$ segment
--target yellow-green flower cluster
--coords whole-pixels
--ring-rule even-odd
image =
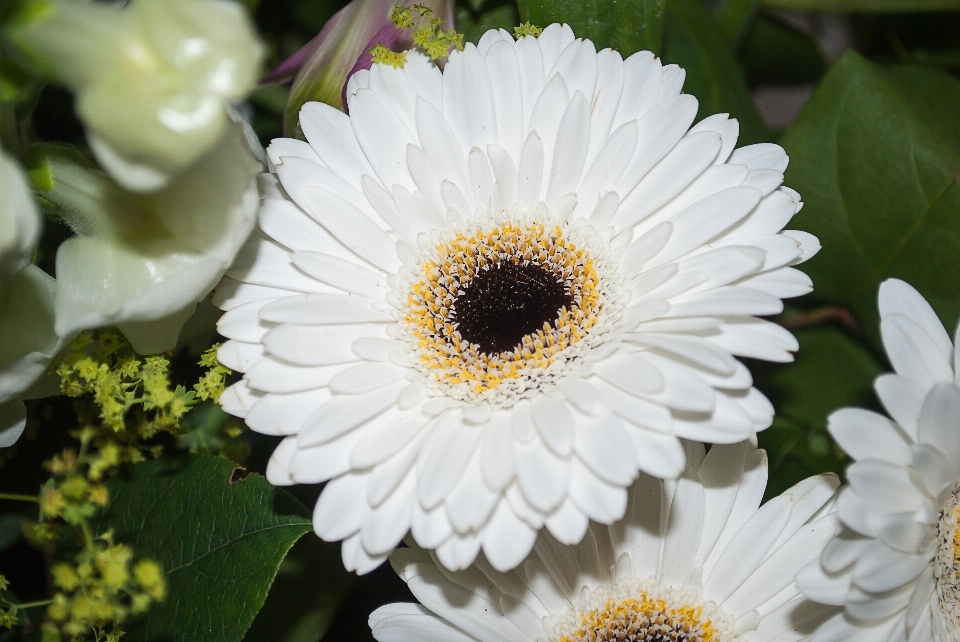
[[[0,626],[11,630],[18,622],[19,619],[17,607],[0,598],[0,605],[5,606],[9,606],[9,608],[0,608]],[[5,591],[9,586],[9,582],[4,575],[0,575],[0,592]]]
[[[207,369],[205,373],[194,387],[197,397],[201,400],[211,400],[216,403],[224,390],[226,377],[232,374],[232,370],[222,365],[217,358],[217,352],[221,344],[214,345],[202,354],[199,365]]]
[[[416,4],[409,7],[394,7],[390,19],[398,29],[412,29],[412,37],[414,45],[434,61],[447,56],[452,49],[463,50],[463,34],[459,34],[453,29],[444,29],[444,19],[432,16],[433,11],[428,5]],[[378,43],[370,51],[374,63],[388,64],[395,68],[403,67],[406,62],[406,52],[393,52],[382,43]]]
[[[528,21],[514,28],[515,37],[519,40],[521,38],[525,36],[530,36],[537,37],[542,33],[542,29],[532,24]]]
[[[407,63],[406,52],[394,52],[381,43],[377,43],[370,51],[374,64],[384,64],[389,65],[394,68],[401,68]]]
[[[102,629],[108,622],[121,623],[130,616],[146,612],[154,602],[161,601],[166,597],[166,583],[161,566],[153,560],[141,560],[134,563],[134,551],[127,545],[113,543],[111,533],[90,540],[74,562],[62,562],[52,566],[51,573],[57,591],[47,612],[48,616],[67,635],[79,635],[95,627]]]
[[[83,333],[72,343],[69,351],[57,371],[61,379],[63,392],[72,398],[92,394],[102,425],[118,433],[128,429],[132,423],[139,437],[145,439],[152,437],[158,431],[176,432],[180,420],[196,402],[196,393],[181,386],[172,387],[169,377],[169,361],[161,356],[152,356],[139,360],[128,343],[116,331],[104,331],[93,334]],[[138,405],[140,411],[131,423],[128,413]]]

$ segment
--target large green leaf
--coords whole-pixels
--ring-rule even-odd
[[[888,277],[902,278],[916,287],[930,302],[950,330],[960,314],[960,119],[960,81],[924,67],[878,67],[854,53],[848,53],[831,71],[782,141],[791,159],[784,183],[799,191],[807,205],[793,224],[818,236],[824,249],[803,267],[813,279],[816,297],[849,307],[874,341],[878,342],[877,288]]]
[[[667,16],[662,57],[665,62],[678,64],[686,70],[684,92],[694,95],[699,101],[698,119],[717,113],[728,113],[740,121],[740,145],[770,140],[770,135],[751,100],[742,69],[731,51],[716,22],[698,0],[671,0],[667,5]]]
[[[773,402],[777,414],[773,425],[759,434],[760,445],[768,450],[770,461],[770,481],[767,492],[768,497],[776,496],[799,481],[811,475],[829,471],[841,473],[847,461],[845,455],[834,445],[826,430],[826,418],[834,411],[843,406],[874,407],[876,403],[872,387],[873,382],[883,369],[869,350],[865,348],[859,338],[835,325],[805,328],[795,331],[800,347],[793,364],[751,364],[757,385]]]
[[[303,506],[284,491],[273,487],[260,475],[238,476],[235,464],[217,457],[193,456],[183,458],[156,460],[137,465],[130,477],[110,480],[111,503],[100,528],[113,528],[115,540],[132,545],[138,557],[157,559],[165,570],[168,586],[167,600],[153,607],[144,618],[127,626],[126,642],[149,642],[189,640],[193,642],[236,642],[242,638],[264,601],[283,558],[292,545],[311,528],[309,516]]]
[[[521,19],[542,27],[555,23],[569,23],[577,37],[592,39],[598,49],[610,47],[620,52],[624,58],[640,50],[649,50],[659,54],[663,36],[664,0],[517,0]]]

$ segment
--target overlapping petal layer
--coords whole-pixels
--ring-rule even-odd
[[[641,471],[660,478],[677,478],[687,463],[680,438],[717,443],[738,443],[769,426],[774,411],[735,355],[787,362],[798,345],[789,331],[756,316],[779,313],[782,299],[810,291],[809,279],[792,267],[818,251],[815,237],[782,229],[801,208],[798,194],[780,184],[788,160],[781,147],[765,144],[734,150],[739,125],[722,113],[693,125],[698,101],[681,92],[685,72],[642,51],[627,59],[575,37],[567,26],[551,25],[538,37],[513,38],[498,30],[451,56],[443,71],[413,51],[402,69],[379,65],[353,75],[348,87],[349,115],[317,102],[303,106],[300,125],[309,142],[278,138],[268,151],[277,176],[260,212],[260,234],[248,244],[216,293],[221,333],[230,339],[219,352],[222,362],[246,375],[222,396],[222,406],[261,433],[287,436],[272,457],[268,475],[277,484],[328,482],[314,513],[317,533],[328,540],[344,539],[344,564],[362,573],[378,566],[407,532],[452,568],[466,568],[482,548],[499,569],[520,564],[543,526],[562,543],[579,542],[588,519],[610,524],[625,513],[628,487]],[[496,340],[522,323],[532,323],[516,347],[504,348]],[[560,301],[551,316],[537,317],[523,301]]]
[[[855,462],[848,470],[849,486],[840,493],[837,513],[847,528],[826,547],[822,559],[807,566],[797,580],[808,597],[823,603],[845,606],[845,611],[826,623],[813,639],[819,642],[847,640],[890,640],[951,642],[960,632],[960,592],[957,521],[960,480],[960,401],[954,345],[932,308],[913,287],[895,278],[882,283],[879,295],[882,338],[895,373],[880,376],[874,386],[888,416],[857,408],[844,408],[831,415],[828,430]]]
[[[416,548],[396,550],[389,559],[421,604],[388,603],[369,617],[373,635],[380,642],[404,642],[426,638],[438,642],[564,642],[624,640],[655,640],[744,642],[802,641],[838,608],[811,603],[801,595],[792,577],[806,562],[816,558],[838,528],[832,503],[838,480],[831,475],[810,478],[760,507],[767,477],[766,454],[748,443],[714,447],[705,458],[702,445],[690,446],[688,467],[679,481],[661,481],[643,473],[630,490],[626,517],[609,527],[591,523],[579,545],[564,546],[547,533],[541,534],[530,557],[514,571],[500,572],[482,555],[472,569],[451,573],[442,557]]]

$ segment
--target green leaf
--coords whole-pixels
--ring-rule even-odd
[[[670,0],[667,6],[667,16],[662,57],[664,62],[678,64],[686,70],[684,92],[695,96],[699,101],[698,119],[717,113],[727,113],[740,121],[740,145],[770,140],[770,135],[749,95],[743,71],[720,32],[716,22],[698,0]]]
[[[734,48],[738,47],[749,27],[759,4],[759,0],[721,0],[714,11],[720,31],[724,37]]]
[[[138,558],[152,558],[163,564],[168,586],[167,600],[153,607],[144,618],[126,625],[125,642],[188,640],[195,642],[233,642],[241,640],[265,599],[282,560],[292,545],[312,527],[307,511],[285,491],[272,487],[261,475],[236,476],[236,465],[226,460],[207,456],[190,456],[185,458],[156,460],[137,465],[130,478],[113,478],[108,484],[112,500],[99,529],[113,528],[115,541],[131,544]]]
[[[608,47],[615,49],[625,58],[639,50],[649,50],[659,54],[662,42],[665,0],[518,0],[520,18],[542,28],[554,23],[568,23],[577,37],[591,39],[599,50]]]
[[[775,19],[759,15],[746,34],[739,52],[739,57],[745,69],[748,82],[751,86],[766,84],[789,84],[812,83],[819,81],[826,70],[826,63],[820,46],[814,38],[791,27]]]
[[[757,386],[771,399],[777,412],[774,425],[759,434],[760,445],[767,449],[770,460],[770,480],[767,491],[768,497],[776,496],[799,481],[814,474],[831,471],[841,474],[847,462],[845,455],[835,446],[826,430],[826,418],[833,412],[843,406],[876,407],[872,384],[883,369],[871,353],[860,343],[839,327],[821,326],[795,331],[800,347],[794,364],[756,364],[753,368]]]
[[[928,300],[951,331],[960,312],[960,180],[960,81],[924,67],[878,67],[854,53],[848,53],[830,72],[781,142],[791,158],[784,183],[800,192],[806,206],[793,224],[818,236],[824,249],[802,268],[813,278],[815,297],[849,308],[879,348],[877,293],[880,282],[894,276],[913,284]]]
[[[258,614],[243,640],[250,642],[318,642],[326,631],[344,596],[353,586],[358,576],[345,570],[342,563],[339,543],[327,543],[316,537],[304,537],[295,544],[283,561],[265,604]]]

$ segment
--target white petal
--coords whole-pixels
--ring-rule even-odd
[[[324,488],[316,504],[313,515],[314,530],[320,538],[326,541],[335,541],[344,539],[359,531],[365,503],[362,499],[365,494],[365,488],[368,475],[364,473],[350,473],[330,481]]]
[[[409,529],[413,505],[416,500],[416,480],[414,475],[408,474],[404,481],[399,484],[392,494],[376,507],[367,506],[362,518],[360,531],[361,543],[368,555],[377,556],[388,553],[396,547]]]
[[[518,482],[524,496],[531,506],[547,514],[557,507],[567,494],[570,481],[570,462],[555,456],[538,438],[527,444],[515,444]]]
[[[698,549],[704,522],[704,509],[705,497],[703,487],[691,472],[680,479],[671,505],[666,527],[663,554],[659,579],[670,586],[682,586],[690,573],[695,561],[695,556]]]
[[[568,456],[572,448],[575,430],[573,416],[565,401],[561,399],[554,399],[545,395],[540,395],[531,402],[531,416],[542,441],[555,453],[562,457]]]
[[[586,516],[595,521],[605,524],[611,524],[623,516],[627,501],[627,492],[625,488],[614,486],[603,481],[576,458],[572,458],[570,466],[569,498]]]
[[[870,411],[854,408],[845,408],[832,413],[828,419],[828,430],[840,447],[855,460],[868,459],[878,459],[900,465],[908,465],[911,461],[910,445],[894,423],[885,417]]]
[[[368,429],[352,453],[350,460],[352,466],[357,469],[366,469],[383,462],[397,453],[408,444],[424,429],[430,419],[416,409],[405,411],[390,409],[382,415],[370,421]]]
[[[418,496],[421,505],[428,510],[440,503],[461,477],[478,445],[482,432],[481,428],[460,422],[458,415],[452,413],[451,417],[446,418],[443,424],[439,422],[432,435],[418,459]]]
[[[500,494],[492,491],[484,484],[481,475],[480,459],[481,453],[476,450],[459,481],[447,495],[444,500],[444,505],[449,519],[456,532],[463,534],[470,532],[478,532],[485,527],[494,509],[501,498]]]
[[[311,294],[287,297],[268,303],[259,310],[259,316],[262,321],[277,323],[290,323],[300,325],[326,325],[383,322],[390,319],[372,307],[373,301],[360,296],[345,294],[325,294]]]
[[[493,568],[504,573],[518,566],[529,553],[533,547],[537,532],[517,517],[510,508],[509,503],[504,500],[500,500],[484,532],[483,545],[484,554]]]
[[[960,462],[960,390],[952,383],[943,382],[936,385],[929,393],[923,405],[918,422],[918,435],[921,442],[929,444],[940,450],[950,462]]]
[[[349,431],[377,416],[395,404],[398,394],[405,384],[401,382],[361,395],[336,395],[314,411],[312,415],[305,420],[298,438],[301,446],[306,447],[323,443]]]
[[[626,431],[636,428],[625,428],[613,414],[609,413],[599,420],[578,416],[575,440],[573,446],[580,460],[599,478],[613,485],[626,486],[636,477],[637,464],[633,446]]]
[[[862,557],[858,560],[854,570],[854,580],[857,586],[867,591],[874,592],[882,592],[892,590],[912,582],[930,563],[931,555],[902,553],[891,549],[881,542],[876,541],[867,547]]]

